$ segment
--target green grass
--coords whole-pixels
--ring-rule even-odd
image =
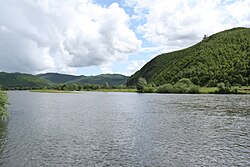
[[[238,89],[239,93],[250,94],[250,86],[243,86],[239,87],[235,87]]]
[[[77,92],[69,91],[55,90],[46,89],[44,90],[31,90],[31,92],[35,92],[46,93],[75,93]]]
[[[91,90],[89,91],[98,92],[132,92],[134,93],[138,91],[135,89],[99,89],[97,90]],[[31,92],[50,93],[78,93],[75,91],[68,91],[54,90],[46,89],[44,90],[31,90]],[[218,87],[201,87],[200,89],[200,93],[203,94],[211,94],[209,93],[214,94],[218,89]],[[242,86],[240,87],[232,87],[232,89],[235,88],[237,88],[239,93],[246,94],[250,94],[250,86]]]
[[[246,94],[250,94],[250,86],[240,86],[242,87],[238,86],[233,86],[232,89],[236,89],[234,88],[238,89],[238,93]],[[200,90],[200,92],[204,94],[215,93],[218,89],[218,87],[201,87]]]
[[[215,93],[218,89],[218,87],[201,87],[200,90],[201,93],[204,94]]]
[[[99,89],[97,90],[91,90],[89,91],[98,92],[137,92],[137,90],[135,89]],[[46,93],[78,93],[75,91],[64,91],[58,90],[44,89],[45,90],[41,89],[43,90],[31,90],[31,92],[35,92]],[[84,89],[83,91],[85,91]]]
[[[99,92],[137,92],[137,90],[135,89],[99,89],[95,91]]]

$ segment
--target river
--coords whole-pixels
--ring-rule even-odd
[[[10,117],[9,121],[0,123],[0,166],[12,167],[41,166],[162,166],[234,166],[250,166],[250,95],[196,95],[174,94],[151,94],[84,92],[78,93],[37,93],[25,91],[8,91]]]

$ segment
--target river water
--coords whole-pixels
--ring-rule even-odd
[[[154,166],[226,166],[250,166],[250,95],[194,95],[172,94],[148,94],[126,93],[108,93],[86,92],[67,94],[34,93],[26,91],[8,91],[10,105],[9,110],[11,117],[8,122],[0,122],[0,166],[12,167],[33,166]]]

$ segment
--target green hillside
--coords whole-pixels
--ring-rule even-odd
[[[14,89],[27,88],[40,87],[49,86],[49,85],[46,81],[35,76],[30,74],[14,73],[10,73],[0,72],[0,86],[5,89]]]
[[[127,81],[128,77],[123,75],[117,74],[102,74],[100,75],[94,76],[82,77],[72,81],[68,82],[69,83],[87,84],[94,84],[101,85],[105,85],[106,83],[107,82],[109,86],[113,86],[124,85]]]
[[[64,74],[54,73],[44,73],[46,74],[41,74],[37,75],[38,77],[46,80],[53,84],[61,84],[74,80],[78,79],[82,77],[85,77],[83,76],[77,76]]]
[[[85,84],[102,85],[106,85],[107,82],[109,86],[115,86],[124,85],[127,81],[128,77],[118,74],[103,74],[95,76],[78,76],[63,74],[53,73],[49,73],[36,75],[17,73],[12,73],[0,72],[0,88],[7,89],[25,89],[38,88],[54,86],[61,84],[81,84],[81,85]]]
[[[213,35],[204,39],[199,43],[191,47],[182,50],[160,55],[154,58],[128,79],[127,85],[131,86],[136,84],[139,77],[145,78],[149,83],[159,85],[170,83],[175,83],[182,78],[190,78],[193,83],[203,86],[214,86],[221,82],[228,83],[232,85],[245,85],[250,84],[250,28],[236,28],[224,31]]]

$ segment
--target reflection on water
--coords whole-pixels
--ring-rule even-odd
[[[11,116],[10,122],[0,125],[0,166],[6,166],[250,166],[250,96],[224,95],[176,95],[121,93],[99,93],[63,94],[32,93],[23,91],[24,92],[8,92],[11,105],[9,109]]]

